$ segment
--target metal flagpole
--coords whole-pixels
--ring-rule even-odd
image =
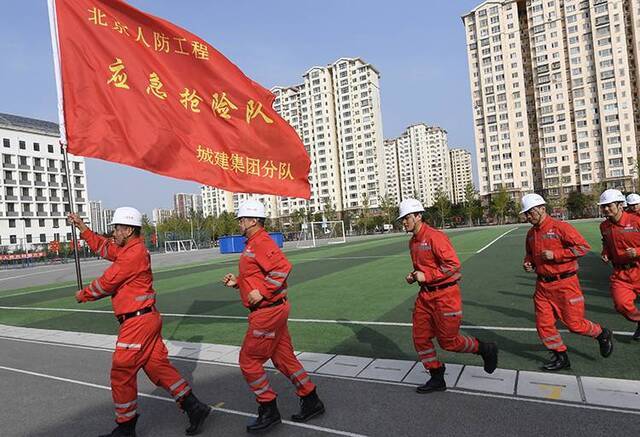
[[[58,100],[59,127],[60,135],[60,146],[61,144],[64,160],[64,169],[66,177],[66,181],[70,213],[74,214],[74,200],[70,174],[67,149],[67,142],[63,103],[62,82],[60,64],[60,54],[58,44],[58,36],[57,17],[55,9],[55,0],[48,0],[49,21],[50,27],[55,75]],[[83,284],[81,273],[76,229],[72,223],[71,230],[78,289],[83,289]]]

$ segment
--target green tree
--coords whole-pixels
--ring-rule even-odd
[[[478,207],[479,201],[477,198],[478,192],[470,181],[464,188],[464,193],[465,199],[463,205],[464,214],[467,219],[468,226],[472,226],[473,218],[474,209]]]
[[[438,220],[441,224],[441,228],[444,228],[446,220],[450,217],[452,207],[451,202],[449,198],[445,192],[444,192],[441,187],[436,190],[434,206],[437,212]]]
[[[334,206],[331,202],[329,197],[324,198],[323,208],[323,212],[324,216],[327,221],[333,221],[337,220],[337,212]]]
[[[580,192],[576,191],[573,191],[568,194],[566,205],[568,210],[570,214],[570,218],[581,218],[585,217],[585,213],[586,209],[590,206],[591,201],[591,197]]]
[[[382,212],[385,223],[393,224],[398,214],[398,206],[396,204],[386,192],[384,196],[379,197],[379,202],[380,208]]]
[[[370,209],[370,203],[368,193],[363,194],[362,207],[360,210],[360,215],[358,223],[363,229],[363,233],[366,234],[367,232],[367,228],[369,224],[371,214]]]
[[[491,196],[491,209],[493,213],[498,219],[498,224],[504,224],[505,220],[505,216],[508,210],[509,206],[510,197],[508,193],[504,187],[501,187],[500,191],[499,191]]]

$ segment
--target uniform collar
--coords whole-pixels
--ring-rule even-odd
[[[418,233],[419,234],[413,235],[413,237],[412,238],[417,241],[422,239],[425,237],[429,230],[429,226],[424,222],[422,222],[421,227]]]
[[[251,236],[247,238],[247,242],[254,240],[257,236],[262,234],[266,232],[264,228],[261,228],[252,235]]]
[[[533,226],[541,230],[544,230],[550,227],[553,223],[553,222],[552,218],[548,215],[546,215],[542,222],[535,226]]]
[[[623,227],[624,227],[631,224],[631,214],[625,211],[623,211],[622,215],[619,221],[616,223],[610,221],[612,225]]]
[[[124,244],[123,249],[126,248],[134,247],[136,245],[141,243],[142,241],[143,240],[139,237],[136,237],[129,239],[125,245]]]

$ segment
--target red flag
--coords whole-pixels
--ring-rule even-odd
[[[121,163],[172,177],[191,180],[235,192],[251,192],[310,198],[308,177],[310,161],[303,144],[294,129],[272,109],[273,94],[247,77],[232,63],[201,38],[167,21],[142,12],[121,1],[107,0],[54,0],[60,59],[64,117],[69,153]]]

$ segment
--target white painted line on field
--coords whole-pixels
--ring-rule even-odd
[[[29,375],[62,382],[74,384],[82,386],[111,391],[111,387],[78,380],[60,377],[52,375],[4,366],[0,366],[0,370]],[[322,432],[330,434],[351,437],[366,437],[365,435],[324,427],[302,423],[294,422],[282,419],[282,423],[288,425]],[[256,417],[255,414],[220,407],[210,406],[212,410],[224,413],[248,417]],[[175,403],[174,399],[167,397],[143,393],[138,393],[138,396]]]
[[[636,410],[568,402],[564,401],[556,400],[539,399],[527,397],[520,397],[515,394],[512,395],[470,391],[452,388],[448,388],[447,392],[458,394],[533,403],[557,406],[562,406],[582,409],[621,413],[626,414],[640,415],[640,411]],[[369,383],[406,387],[415,387],[415,383],[365,379],[354,377],[325,374],[321,374],[313,372],[307,372],[311,375],[317,378],[324,378]],[[57,344],[39,340],[31,340],[11,338],[4,338],[0,337],[1,339],[20,342],[40,344],[49,346],[62,347],[91,350],[101,352],[112,352],[103,348],[63,344]],[[201,363],[214,366],[231,367],[239,368],[238,364],[215,362],[204,360],[176,357],[171,357],[172,360]],[[142,396],[156,398],[173,401],[172,399],[159,397],[152,395],[139,394]],[[238,411],[236,414],[255,417],[255,415]],[[31,373],[31,372],[15,369],[16,371],[24,373]],[[278,372],[274,369],[264,369],[270,372]],[[95,386],[95,384],[87,383],[81,383],[84,385]],[[339,434],[341,435],[358,436],[357,434]],[[287,422],[293,425],[302,425],[297,423]],[[103,388],[110,389],[108,387],[100,386],[98,388]],[[5,368],[0,365],[0,369]]]
[[[482,252],[493,244],[501,238],[508,234],[509,233],[519,228],[515,227],[505,232],[496,238],[480,249],[476,252],[478,254]]]
[[[43,274],[48,274],[54,272],[62,271],[65,270],[69,270],[66,268],[62,268],[60,269],[48,270],[31,273],[20,275],[1,278],[0,277],[0,281],[4,281],[14,279],[18,279],[26,277],[38,275]]]
[[[355,321],[349,320],[312,319],[289,318],[288,322],[307,323],[340,324],[341,325],[362,325],[402,327],[413,327],[412,323],[406,322]],[[26,307],[20,306],[0,306],[0,310],[48,311],[53,312],[75,312],[80,313],[113,314],[112,310],[96,310],[82,309],[60,308]],[[189,314],[169,313],[161,312],[163,317],[195,318],[214,319],[243,320],[247,320],[246,316],[213,315],[203,314]],[[472,330],[502,331],[523,332],[536,332],[536,328],[512,327],[489,326],[462,325],[461,329]],[[626,331],[612,331],[617,335],[632,335],[634,332]],[[571,331],[564,329],[560,329],[559,332],[564,333],[568,333]]]

